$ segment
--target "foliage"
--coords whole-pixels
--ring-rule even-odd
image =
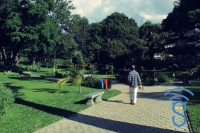
[[[108,73],[113,74],[114,68],[113,64],[109,65],[107,63],[106,68],[107,72],[110,72]]]
[[[177,33],[184,29],[187,29],[195,26],[196,23],[199,23],[199,16],[196,14],[199,14],[199,6],[200,2],[197,0],[190,1],[182,0],[178,0],[174,2],[174,7],[172,11],[172,12],[169,13],[166,19],[163,20],[162,24],[164,28],[164,30],[173,32]]]
[[[164,83],[168,81],[168,79],[167,75],[163,74],[159,74],[157,77],[158,79],[159,84],[160,83]]]
[[[0,133],[23,133],[34,132],[51,124],[68,117],[81,111],[89,107],[84,103],[86,103],[83,95],[98,91],[94,88],[82,87],[82,93],[78,94],[77,91],[76,86],[67,85],[60,89],[54,89],[55,81],[51,81],[39,78],[15,77],[9,77],[2,75],[0,77],[0,81],[14,91],[16,95],[15,103],[8,109],[6,113],[0,121],[0,128],[1,126]],[[105,92],[101,98],[105,100],[120,94],[120,92],[116,90],[105,91]],[[47,70],[51,70],[49,67],[46,71]]]
[[[4,63],[7,67],[7,69],[11,69],[14,65],[16,56],[21,55],[25,49],[29,48],[32,46],[36,46],[35,44],[39,43],[44,47],[43,43],[47,44],[47,46],[55,44],[56,40],[56,29],[54,28],[57,23],[52,19],[48,16],[49,11],[51,11],[53,6],[52,6],[54,1],[50,0],[37,0],[37,2],[27,1],[18,1],[14,0],[12,4],[8,2],[8,6],[10,6],[9,10],[2,10],[0,13],[0,37],[1,43],[0,48],[1,50]]]
[[[8,107],[10,107],[11,103],[12,105],[14,101],[14,95],[12,91],[8,88],[6,87],[2,84],[0,84],[0,118],[5,114]]]
[[[148,21],[144,23],[140,28],[139,34],[141,39],[143,40],[143,44],[146,49],[144,56],[145,56],[145,59],[154,59],[154,54],[157,53],[158,53],[164,49],[164,44],[166,43],[167,37],[167,33],[162,31],[162,27],[161,24],[154,24],[150,21]]]
[[[88,26],[90,26],[89,29],[89,35],[90,35],[87,42],[88,42],[87,45],[88,56],[92,61],[99,62],[101,59],[102,61],[101,54],[101,50],[103,50],[103,44],[102,46],[103,40],[102,36],[101,38],[102,33],[102,29],[103,27],[102,23],[98,22],[96,23],[92,23]]]
[[[87,45],[89,37],[89,28],[90,28],[88,19],[85,17],[80,17],[82,16],[75,14],[77,15],[73,15],[72,18],[73,25],[71,25],[72,31],[71,31],[74,38],[74,39],[78,45],[78,49],[82,51],[83,57],[85,59],[86,63],[89,63],[90,58],[87,57],[90,57],[90,53],[87,48],[88,47]]]
[[[68,76],[68,73],[64,72],[60,72],[56,71],[55,73],[55,77],[58,78],[62,78]]]
[[[199,37],[200,32],[199,31],[200,27],[199,20],[200,20],[199,13],[200,13],[199,6],[200,2],[197,0],[190,1],[184,0],[178,0],[174,2],[174,7],[172,11],[168,14],[167,18],[163,20],[162,24],[163,28],[163,30],[169,32],[170,34],[168,41],[168,45],[169,44],[175,43],[175,47],[166,49],[166,52],[176,56],[181,55],[182,59],[183,61],[184,59],[185,64],[189,64],[193,61],[197,61],[196,54],[199,53],[200,47],[195,45],[199,43],[200,35]]]
[[[172,69],[175,71],[177,71],[179,67],[177,64],[173,64]]]
[[[60,89],[58,88],[60,88],[70,80],[71,80],[73,85],[79,86],[79,91],[81,94],[81,88],[82,78],[82,74],[86,73],[84,71],[84,69],[87,65],[84,61],[82,54],[80,51],[74,51],[75,62],[79,64],[76,64],[71,61],[73,60],[69,60],[67,61],[68,71],[69,72],[67,76],[68,77],[65,77],[61,79],[57,82],[56,88]]]
[[[8,72],[4,71],[3,74],[3,75],[12,76],[20,76],[20,74],[15,72]]]
[[[88,76],[84,78],[82,82],[82,85],[86,87],[88,87],[99,88],[100,86],[100,82],[98,77],[96,76]]]
[[[101,33],[102,43],[100,55],[101,55],[101,62],[105,64],[112,63],[117,67],[122,66],[121,64],[126,64],[127,60],[128,55],[132,59],[137,60],[137,61],[141,59],[143,53],[143,49],[142,42],[140,38],[138,33],[139,29],[134,19],[130,18],[130,20],[125,14],[121,13],[115,12],[108,16],[101,22],[103,27],[102,28]],[[102,60],[105,59],[106,57],[106,60]],[[119,62],[120,59],[120,63]]]

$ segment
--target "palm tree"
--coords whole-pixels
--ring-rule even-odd
[[[78,86],[79,88],[79,93],[83,92],[82,91],[81,88],[82,80],[82,76],[84,73],[84,68],[88,65],[84,62],[82,54],[80,51],[76,51],[74,52],[73,53],[73,57],[75,57],[78,64],[74,64],[72,60],[68,60],[67,63],[67,65],[69,69],[68,69],[69,71],[68,76],[61,79],[57,82],[56,87],[58,89],[59,89],[65,84],[71,80],[73,85]]]

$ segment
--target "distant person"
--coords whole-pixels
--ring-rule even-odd
[[[129,86],[130,100],[130,104],[136,105],[134,104],[136,104],[137,96],[138,86],[138,82],[139,80],[140,88],[142,88],[142,86],[141,79],[138,72],[136,70],[135,72],[135,67],[136,66],[132,65],[132,71],[129,72],[128,78]]]

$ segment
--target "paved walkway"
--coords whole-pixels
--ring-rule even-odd
[[[167,83],[169,84],[165,84],[157,86],[144,86],[144,90],[139,90],[138,93],[137,105],[129,105],[129,99],[128,86],[123,84],[113,84],[112,88],[119,90],[123,93],[108,100],[82,111],[77,114],[70,117],[66,119],[63,119],[40,130],[34,133],[117,133],[176,133],[189,133],[188,125],[186,123],[183,127],[179,128],[173,125],[172,120],[172,116],[176,116],[176,123],[183,123],[183,118],[177,115],[172,112],[171,103],[168,99],[176,93],[168,95],[169,96],[164,96],[164,93],[168,90],[177,87],[173,84]],[[184,111],[179,111],[182,113]]]

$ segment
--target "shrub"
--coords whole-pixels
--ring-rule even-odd
[[[1,84],[0,85],[0,118],[6,113],[6,109],[14,102],[14,95],[12,91],[8,88]]]
[[[154,78],[148,77],[147,77],[145,81],[146,84],[151,85],[155,85],[155,82]]]
[[[52,70],[48,70],[46,73],[46,75],[55,75],[54,71],[53,73]]]
[[[56,71],[55,73],[55,77],[58,78],[68,77],[67,76],[68,74],[64,72],[60,72]]]
[[[177,71],[179,66],[177,64],[173,64],[172,69],[175,71]]]
[[[15,72],[8,72],[4,71],[3,74],[3,75],[12,76],[20,76],[20,74]]]
[[[86,87],[100,88],[98,87],[100,87],[100,83],[99,79],[95,76],[88,76],[84,78],[83,77],[82,85]]]
[[[161,83],[167,82],[168,80],[167,75],[161,74],[159,74],[157,78],[158,78],[158,82]]]
[[[119,76],[119,79],[118,79],[120,83],[125,83],[125,85],[128,81],[128,74],[121,76]]]

